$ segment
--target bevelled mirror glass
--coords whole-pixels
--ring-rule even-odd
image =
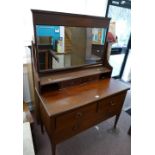
[[[57,69],[73,67],[86,65],[93,64],[97,64],[102,62],[103,56],[103,52],[107,29],[105,28],[93,28],[79,27],[57,26],[36,25],[36,30],[37,44],[39,61],[39,70]]]

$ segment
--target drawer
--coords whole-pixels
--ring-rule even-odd
[[[120,113],[120,112],[122,108],[123,103],[125,98],[125,94],[127,93],[120,93],[120,94],[108,97],[108,98],[103,99],[99,101],[98,102],[98,113],[102,115],[99,115],[106,118],[111,117],[119,113]]]
[[[107,99],[101,99],[103,100],[99,100],[98,103],[98,107],[97,111],[98,115],[98,118],[105,119],[109,118],[108,117],[109,103]]]
[[[81,79],[79,78],[77,79],[75,79],[67,81],[62,82],[61,88],[62,86],[62,88],[69,87],[75,85],[77,85],[81,83]]]
[[[94,104],[91,104],[87,106],[80,108],[77,109],[72,111],[67,112],[64,114],[62,114],[56,117],[56,130],[59,131],[60,131],[66,128],[70,128],[69,129],[73,127],[73,126],[81,121],[85,121],[85,122],[90,120],[96,113],[96,111],[97,103],[92,103]]]
[[[99,79],[99,75],[92,75],[90,76],[86,76],[88,77],[81,78],[81,83],[85,83],[97,80]]]
[[[66,124],[66,127],[61,130],[56,130],[55,134],[54,135],[54,139],[56,143],[59,143],[79,133],[95,125],[96,125],[96,118],[94,114],[94,117],[92,117],[78,121],[75,122],[71,124],[70,125]]]
[[[61,83],[61,87],[63,88],[72,86],[81,84],[86,83],[92,81],[98,80],[99,79],[99,75],[90,75],[92,76],[83,77],[79,78],[66,81],[64,81]]]

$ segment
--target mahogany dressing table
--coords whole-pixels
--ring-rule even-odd
[[[51,141],[52,150],[52,154],[56,155],[56,144],[57,144],[111,117],[116,116],[114,124],[115,129],[121,112],[121,111],[127,91],[130,88],[118,80],[111,79],[112,68],[109,64],[107,58],[107,44],[106,40],[110,19],[101,17],[81,15],[56,12],[36,10],[32,10],[34,31],[34,42],[32,42],[32,64],[35,94],[35,110],[38,123],[40,123],[42,132],[44,132],[44,126]],[[55,41],[51,42],[52,47],[46,45],[43,50],[37,43],[38,37],[44,34],[39,31],[45,27],[50,29],[51,34],[51,39]],[[56,62],[45,66],[47,67],[40,67],[39,51],[45,50],[50,56],[51,50],[52,52],[49,61]],[[77,59],[80,60],[78,63]],[[48,32],[47,28],[46,33]]]

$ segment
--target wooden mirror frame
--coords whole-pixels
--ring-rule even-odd
[[[76,69],[94,66],[98,66],[96,65],[102,66],[102,65],[106,66],[108,65],[107,56],[107,44],[106,42],[108,30],[109,28],[110,18],[93,16],[83,15],[66,13],[49,11],[39,10],[34,10],[32,9],[33,22],[34,34],[34,45],[36,49],[36,57],[38,60],[37,44],[36,25],[56,25],[63,26],[80,27],[99,28],[107,28],[105,40],[103,57],[102,60],[103,60],[102,63],[91,64],[87,64],[79,66],[68,67],[64,68],[56,69],[39,70],[39,63],[40,62],[36,61],[36,69],[39,74],[50,73],[59,71],[63,71],[67,70]]]

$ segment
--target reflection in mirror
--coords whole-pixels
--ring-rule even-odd
[[[37,43],[38,47],[39,63],[39,68],[40,70],[53,69],[66,68],[70,67],[74,67],[88,64],[92,64],[101,63],[102,61],[103,52],[106,34],[106,29],[102,28],[90,28],[78,27],[56,26],[51,26],[37,25],[36,28]]]

